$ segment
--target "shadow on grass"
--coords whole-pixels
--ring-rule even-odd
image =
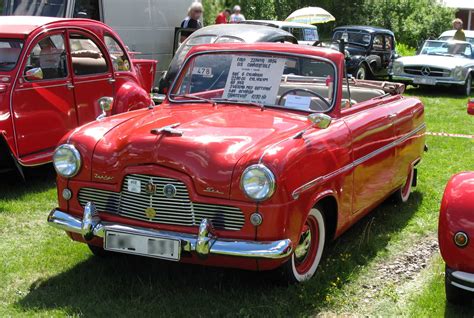
[[[20,199],[25,195],[31,193],[38,193],[55,186],[55,177],[56,175],[53,166],[49,164],[43,166],[32,168],[27,168],[24,170],[25,176],[24,180],[17,172],[0,173],[0,200],[5,199],[9,200],[16,199]]]
[[[263,273],[180,264],[137,257],[119,255],[104,259],[93,257],[55,276],[31,285],[29,293],[14,305],[21,310],[61,309],[72,315],[99,316],[111,315],[128,316],[271,316],[307,316],[324,309],[329,299],[344,283],[354,279],[362,268],[387,246],[392,235],[404,228],[421,204],[423,197],[421,193],[414,192],[407,205],[395,206],[387,201],[359,222],[335,242],[329,245],[316,276],[305,284],[288,286],[277,281],[275,272],[267,272]]]

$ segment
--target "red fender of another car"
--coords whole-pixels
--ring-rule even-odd
[[[474,172],[463,172],[453,176],[448,183],[445,190],[441,205],[438,234],[439,238],[440,251],[448,267],[457,270],[474,273]],[[469,242],[467,246],[461,248],[455,245],[454,240],[454,234],[460,231],[466,233],[469,237]]]

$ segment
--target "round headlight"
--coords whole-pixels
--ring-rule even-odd
[[[78,173],[81,166],[81,157],[79,151],[72,145],[67,144],[63,144],[58,147],[55,152],[53,156],[53,161],[54,167],[57,173],[62,176],[68,178],[75,176]]]
[[[257,201],[262,201],[267,199],[271,197],[274,192],[275,188],[275,178],[272,172],[265,166],[261,164],[256,164],[250,166],[246,168],[242,175],[241,180],[241,188],[246,195],[251,199]]]

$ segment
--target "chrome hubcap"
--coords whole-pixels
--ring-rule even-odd
[[[362,68],[360,68],[357,73],[356,78],[359,79],[365,79],[365,70]]]
[[[311,245],[311,231],[309,227],[307,227],[307,228],[302,234],[298,245],[295,249],[294,253],[297,260],[300,261],[304,260],[304,259],[308,253],[309,250]]]

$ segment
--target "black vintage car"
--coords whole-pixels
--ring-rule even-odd
[[[232,42],[250,43],[261,42],[286,42],[298,44],[297,39],[290,33],[281,29],[262,25],[240,24],[219,24],[205,27],[193,32],[183,43],[179,44],[175,54],[166,73],[160,81],[159,86],[159,94],[166,94],[190,49],[194,46],[202,44]],[[175,35],[175,42],[181,37],[177,32]]]
[[[393,60],[398,57],[395,50],[395,39],[394,34],[391,30],[368,26],[342,26],[334,29],[332,37],[333,44],[339,42],[343,39],[346,44],[346,61],[347,73],[358,79],[369,79],[390,77],[391,73],[391,68]]]

